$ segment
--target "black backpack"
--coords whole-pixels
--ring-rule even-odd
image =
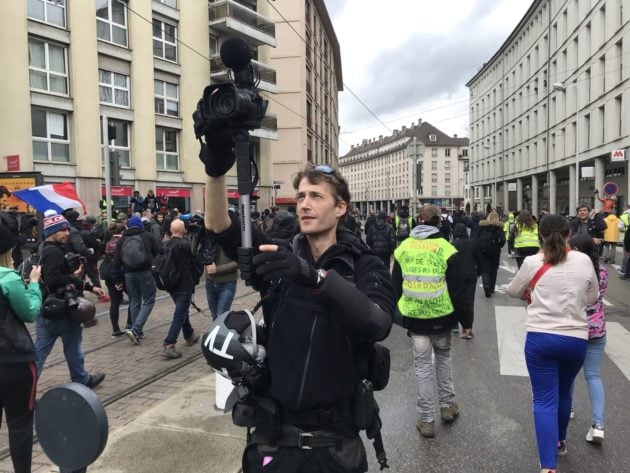
[[[402,219],[404,218],[400,218],[397,230],[397,235],[399,239],[404,239],[408,237],[409,237],[410,231],[409,225],[408,218]]]
[[[158,289],[169,291],[175,288],[176,285],[180,278],[180,272],[178,271],[176,263],[173,257],[173,245],[168,245],[164,244],[159,253],[154,260],[152,266],[152,273]]]
[[[133,269],[138,269],[146,265],[149,259],[149,256],[142,238],[140,234],[125,236],[121,246],[121,259],[126,268]]]

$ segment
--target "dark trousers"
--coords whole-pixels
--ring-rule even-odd
[[[484,288],[494,292],[498,269],[500,261],[500,249],[488,252],[482,252],[481,264],[482,268],[482,282]]]
[[[387,271],[390,272],[391,258],[390,254],[377,254],[377,256],[383,263]]]
[[[524,247],[522,248],[517,248],[516,251],[517,257],[516,255],[516,260],[518,268],[519,270],[525,258],[525,257],[537,254],[540,250],[540,248],[536,247]]]
[[[88,261],[86,265],[86,272],[93,286],[96,287],[101,288],[101,282],[98,268],[97,261]]]
[[[120,331],[119,322],[119,310],[123,298],[124,292],[122,289],[121,291],[117,290],[113,282],[109,281],[106,281],[106,285],[109,293],[110,301],[109,316],[113,331],[116,332]],[[128,307],[127,316],[127,321],[126,326],[129,327],[132,325],[129,308]]]
[[[183,332],[184,339],[187,340],[193,335],[194,330],[190,324],[189,315],[189,309],[192,297],[192,292],[187,293],[174,293],[170,294],[175,306],[173,317],[169,331],[164,341],[164,345],[171,345],[176,344],[180,331]]]
[[[243,473],[279,473],[289,472],[312,473],[362,473],[368,470],[366,454],[361,440],[358,436],[352,439],[344,439],[342,450],[337,452],[334,448],[324,448],[302,449],[295,447],[276,447],[251,445],[247,447],[243,455]]]
[[[31,467],[33,436],[33,413],[37,380],[35,362],[27,363],[0,363],[0,423],[3,410],[5,414],[8,429],[10,453],[15,473],[31,473]]]

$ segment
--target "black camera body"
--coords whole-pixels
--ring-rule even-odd
[[[67,267],[70,273],[75,273],[81,266],[81,265],[86,263],[87,261],[86,259],[77,253],[69,252],[64,255]]]
[[[205,88],[197,110],[193,116],[195,120],[195,131],[198,138],[204,135],[230,135],[249,130],[259,128],[266,112],[268,101],[261,97],[256,88],[259,82],[251,62],[251,49],[243,39],[235,37],[230,37],[223,42],[220,52],[222,63],[230,69],[232,82],[210,85]]]
[[[71,284],[67,284],[66,286],[61,287],[57,289],[57,293],[59,297],[63,299],[67,308],[71,311],[77,309],[79,305],[78,296],[77,292]]]

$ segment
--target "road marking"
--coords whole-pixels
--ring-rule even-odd
[[[630,332],[625,329],[619,322],[606,322],[607,329],[606,344],[605,352],[608,356],[626,377],[630,381]]]
[[[608,301],[604,298],[602,300],[605,306],[613,306],[613,304]]]
[[[504,375],[529,377],[525,361],[524,350],[526,331],[525,321],[527,317],[526,308],[518,306],[495,306],[495,314],[499,360],[500,374]]]
[[[502,269],[511,273],[511,274],[515,274],[517,272],[518,268],[505,264],[500,264],[498,269]]]

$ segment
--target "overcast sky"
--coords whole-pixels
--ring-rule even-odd
[[[348,87],[392,130],[422,119],[429,122],[448,134],[468,137],[468,90],[465,85],[479,69],[498,49],[515,27],[531,4],[533,0],[386,0],[325,0],[340,44],[342,59],[343,79],[346,86],[340,96],[340,155],[347,153],[351,145],[360,143],[362,139],[388,135],[392,132],[381,125],[349,92]]]

